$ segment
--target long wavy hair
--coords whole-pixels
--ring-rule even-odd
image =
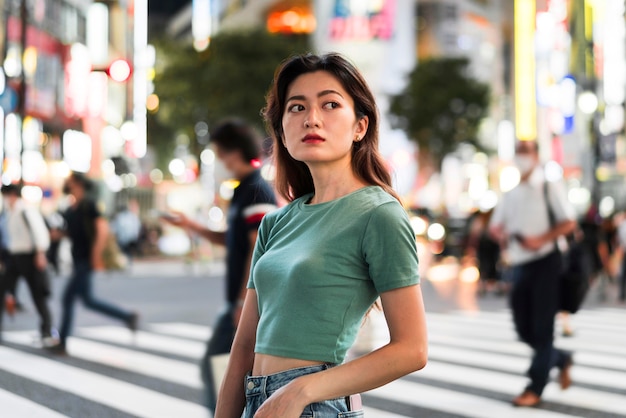
[[[289,202],[314,191],[313,179],[308,167],[304,162],[296,160],[290,155],[283,142],[284,136],[282,121],[285,111],[287,90],[298,76],[318,71],[328,72],[338,80],[353,100],[357,120],[366,116],[370,119],[367,131],[361,141],[353,142],[351,164],[353,172],[367,184],[378,185],[397,199],[401,200],[392,188],[391,176],[378,149],[379,133],[378,111],[373,94],[364,78],[354,65],[338,53],[330,53],[323,55],[316,55],[310,53],[291,57],[282,62],[275,72],[273,83],[266,98],[266,105],[262,111],[267,130],[273,141],[272,151],[276,170],[275,186],[278,193]]]

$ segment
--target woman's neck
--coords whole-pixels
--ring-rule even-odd
[[[312,171],[314,187],[314,195],[309,203],[316,204],[327,202],[342,197],[368,185],[362,180],[357,177],[351,169],[341,174],[336,171],[326,172]]]

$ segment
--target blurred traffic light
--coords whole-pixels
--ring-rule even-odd
[[[132,69],[130,63],[124,59],[117,59],[112,62],[106,70],[106,74],[114,81],[121,83],[127,81],[130,77],[132,73]]]

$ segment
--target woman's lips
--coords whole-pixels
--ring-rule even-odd
[[[307,134],[302,140],[302,142],[320,142],[324,141],[324,137],[323,139],[321,136],[313,134]]]

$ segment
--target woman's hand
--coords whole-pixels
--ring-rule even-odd
[[[253,418],[300,418],[304,409],[309,403],[305,398],[302,391],[299,388],[298,379],[296,379],[278,390],[267,399],[256,412]]]

